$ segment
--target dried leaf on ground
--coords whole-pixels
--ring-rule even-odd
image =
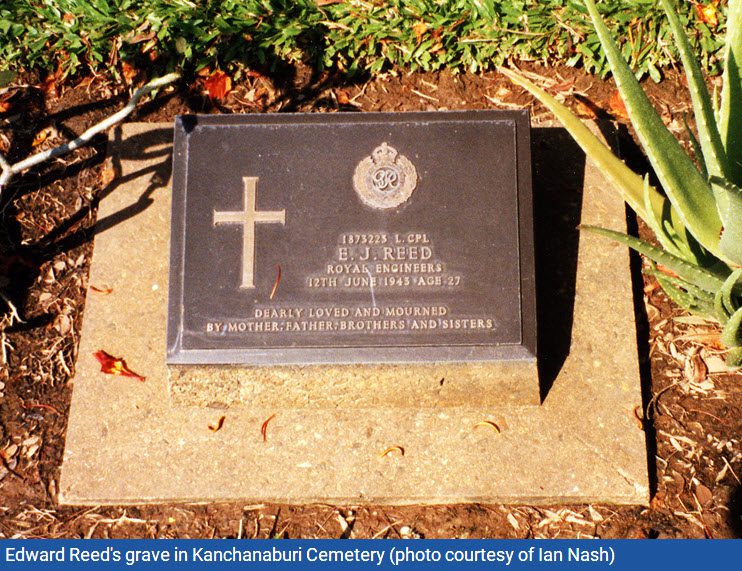
[[[706,364],[708,372],[711,374],[721,373],[725,373],[729,370],[727,366],[725,361],[720,356],[712,355],[705,358],[704,360]]]
[[[53,326],[56,330],[61,336],[65,336],[71,331],[72,327],[72,321],[70,317],[65,313],[61,313],[55,318]]]
[[[502,85],[496,90],[495,95],[499,98],[504,98],[508,97],[513,94],[511,89],[510,89],[506,86]]]
[[[402,447],[398,445],[394,445],[389,447],[380,454],[379,457],[383,458],[395,451],[399,453],[402,456],[406,455],[405,454],[405,449]]]
[[[120,358],[115,357],[102,350],[100,350],[94,353],[95,358],[97,359],[101,366],[101,372],[108,374],[135,378],[140,381],[145,381],[145,377],[133,372],[127,365],[125,360]]]
[[[615,117],[625,120],[629,120],[629,116],[624,102],[619,91],[615,89],[610,98],[608,103],[611,114]]]
[[[216,424],[214,425],[210,424],[208,425],[208,429],[214,432],[218,432],[223,426],[226,418],[223,414],[218,420]]]
[[[206,91],[209,97],[213,100],[223,100],[232,88],[232,82],[230,77],[220,70],[214,72],[205,80],[204,85]]]
[[[502,431],[499,425],[492,421],[487,420],[485,421],[481,421],[474,424],[472,428],[473,430],[479,427],[488,427],[497,432],[497,433],[501,433]]]
[[[718,0],[706,5],[698,4],[695,5],[696,12],[699,19],[702,22],[713,28],[719,25],[717,8]]]
[[[698,501],[702,507],[707,507],[711,505],[714,501],[713,494],[709,488],[699,483],[696,487],[696,497]]]
[[[578,115],[590,119],[595,119],[602,113],[604,113],[599,106],[586,97],[576,96],[575,99],[575,110]]]
[[[519,523],[512,513],[508,513],[507,516],[507,520],[512,527],[517,531],[521,530],[520,529],[520,525]]]
[[[39,87],[45,96],[50,99],[56,99],[58,96],[58,80],[59,78],[57,74],[51,74],[41,83]]]
[[[277,412],[273,414],[267,418],[261,426],[261,433],[263,441],[264,442],[268,441],[267,440],[267,428],[270,421],[277,416]]]
[[[412,27],[414,32],[416,36],[416,40],[419,45],[422,41],[423,37],[428,30],[428,24],[422,21],[415,23]]]
[[[400,527],[399,534],[402,539],[421,539],[421,534],[413,528],[407,525]]]
[[[91,291],[105,295],[109,295],[113,292],[113,288],[107,285],[98,286],[94,285],[90,286]]]
[[[707,377],[708,370],[706,364],[700,354],[696,352],[686,358],[684,369],[684,375],[688,381],[695,383],[702,383]]]
[[[43,129],[36,134],[34,138],[32,143],[32,147],[36,147],[44,143],[48,138],[52,137],[55,133],[54,128],[50,126]]]
[[[107,161],[103,168],[101,169],[100,174],[100,180],[101,186],[105,187],[109,185],[115,178],[116,173],[114,168],[111,162]]]
[[[133,66],[126,62],[121,62],[121,69],[123,78],[125,79],[127,83],[131,83],[134,80],[138,73],[138,70]]]

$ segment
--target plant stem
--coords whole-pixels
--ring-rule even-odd
[[[0,167],[3,171],[0,175],[0,200],[4,188],[13,176],[27,169],[86,145],[96,135],[107,130],[124,119],[135,109],[136,105],[141,98],[152,91],[176,81],[181,75],[177,73],[172,73],[153,80],[136,90],[127,104],[119,111],[88,129],[78,137],[72,141],[51,149],[33,155],[21,161],[11,165],[0,152]]]

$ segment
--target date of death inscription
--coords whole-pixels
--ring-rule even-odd
[[[306,286],[312,290],[325,289],[392,289],[396,288],[417,289],[458,288],[463,285],[462,275],[449,271],[446,263],[437,256],[430,237],[424,232],[393,233],[381,232],[341,233],[335,247],[333,256],[320,271],[315,272],[306,277]]]

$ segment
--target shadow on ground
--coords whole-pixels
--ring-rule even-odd
[[[537,305],[538,309],[538,342],[540,389],[542,402],[545,399],[569,353],[572,332],[579,236],[579,230],[585,162],[585,154],[564,129],[542,129],[532,130],[532,144]]]
[[[742,538],[742,485],[736,487],[730,499],[728,507],[728,513],[729,523],[735,537],[738,538]]]

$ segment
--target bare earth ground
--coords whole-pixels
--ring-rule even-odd
[[[113,174],[105,165],[105,137],[92,146],[14,180],[0,206],[0,290],[17,309],[21,322],[6,313],[0,328],[0,537],[191,538],[259,537],[324,538],[353,537],[500,538],[567,537],[635,538],[742,538],[742,374],[724,373],[717,329],[672,307],[656,284],[639,273],[641,260],[635,259],[640,358],[644,375],[644,411],[636,410],[637,422],[644,425],[650,447],[648,455],[653,497],[650,508],[574,505],[545,508],[478,505],[419,507],[354,507],[255,505],[173,505],[84,509],[57,506],[56,496],[78,340],[86,295],[106,295],[88,288],[87,277],[92,245],[88,233],[95,220],[97,193]],[[141,107],[131,120],[171,121],[176,114],[189,112],[372,111],[501,108],[531,106],[536,121],[548,118],[543,109],[497,74],[455,76],[447,73],[400,75],[351,83],[299,69],[286,69],[272,77],[251,73],[221,102],[204,97],[201,79]],[[14,161],[69,139],[123,105],[128,91],[94,77],[75,83],[14,86],[0,95],[8,109],[0,114],[0,149]],[[538,82],[566,98],[584,117],[626,122],[613,96],[613,85],[569,68],[528,67]],[[682,77],[670,70],[664,82],[646,86],[669,126],[681,133],[684,113],[690,108]],[[624,126],[621,146],[629,162],[643,168],[630,133]]]

